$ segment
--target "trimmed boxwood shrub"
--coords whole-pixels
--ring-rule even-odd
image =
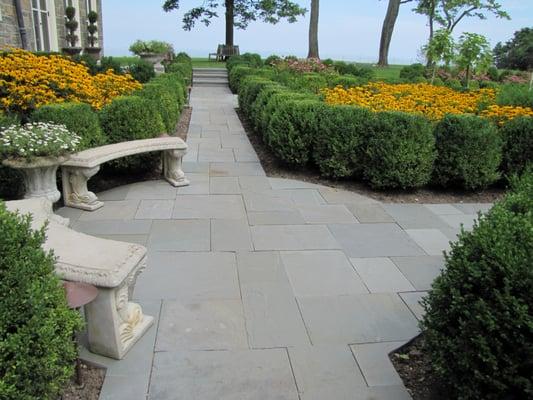
[[[345,88],[349,88],[362,85],[368,83],[367,79],[357,77],[349,75],[343,75],[339,76],[335,75],[331,75],[328,79],[328,87],[332,88],[337,86],[341,86]]]
[[[181,110],[186,103],[186,99],[188,98],[188,90],[187,83],[184,78],[180,73],[166,73],[158,76],[150,81],[152,83],[160,83],[168,87],[173,90],[178,98]]]
[[[289,165],[296,167],[303,167],[310,161],[313,147],[313,141],[316,136],[316,131],[318,124],[317,116],[319,115],[322,108],[326,107],[323,103],[316,100],[287,100],[280,103],[278,107],[271,117],[265,136],[266,142],[276,156]]]
[[[239,109],[248,117],[250,117],[251,107],[262,90],[263,90],[267,87],[274,85],[279,86],[278,84],[274,82],[263,77],[254,75],[244,77],[239,86],[238,100],[239,104]]]
[[[116,143],[133,140],[153,138],[158,136],[165,132],[165,128],[160,114],[153,102],[147,99],[137,96],[123,96],[115,99],[108,105],[103,108],[99,113],[101,124],[104,131],[108,137],[110,143]],[[125,172],[152,170],[157,164],[159,159],[159,155],[154,153],[121,158],[113,161],[108,164],[113,168]]]
[[[288,83],[288,87],[293,90],[318,94],[321,89],[327,87],[327,80],[325,76],[321,74],[315,73],[306,73],[304,74],[298,74],[291,79]]]
[[[170,73],[178,73],[182,75],[184,79],[186,79],[187,83],[191,83],[192,81],[192,64],[183,63],[179,62],[173,62],[169,64],[168,64],[166,68],[165,72]]]
[[[506,174],[521,174],[529,165],[533,164],[533,117],[517,117],[505,123],[501,130],[503,141],[503,168]]]
[[[229,57],[226,61],[226,67],[230,73],[234,67],[241,65],[245,65],[254,68],[259,68],[263,66],[263,62],[259,54],[251,53],[243,53],[245,54]]]
[[[77,355],[73,334],[83,326],[79,313],[68,308],[64,291],[59,280],[54,274],[54,255],[50,252],[45,252],[41,247],[45,239],[45,230],[32,231],[29,216],[20,216],[7,211],[4,203],[0,202],[0,301],[0,398],[6,400],[55,400],[73,373],[74,361]]]
[[[349,106],[327,106],[320,110],[314,147],[313,158],[322,175],[335,178],[348,177],[358,175],[363,167],[363,145],[365,136],[373,123],[374,113],[364,108]]]
[[[266,103],[264,107],[260,110],[260,114],[259,118],[260,123],[259,125],[260,129],[258,131],[263,135],[263,139],[268,143],[266,136],[269,133],[268,130],[271,120],[275,112],[281,107],[282,103],[293,100],[297,100],[316,99],[314,96],[296,92],[291,91],[287,90],[282,90],[274,91]]]
[[[180,116],[180,106],[179,99],[177,95],[177,91],[159,81],[159,83],[149,83],[144,85],[142,89],[137,92],[136,95],[149,100],[158,111],[161,116],[165,129],[165,133],[172,134],[176,131],[176,126]]]
[[[230,88],[233,93],[238,93],[240,84],[244,77],[254,74],[256,74],[256,70],[245,65],[238,65],[231,69],[228,76],[229,84]]]
[[[533,177],[531,173],[519,184],[518,191],[509,195],[476,223],[472,232],[463,232],[446,257],[446,269],[434,282],[428,297],[423,301],[426,314],[421,324],[424,332],[426,347],[436,373],[451,391],[450,398],[469,400],[486,399],[490,400],[531,398],[533,391],[532,373],[533,361],[532,337],[533,333],[533,229]]]
[[[499,179],[498,167],[501,161],[501,138],[495,126],[489,121],[481,117],[465,115],[447,115],[439,122],[435,130],[437,153],[432,181],[444,187],[455,186],[470,190],[483,188]]]
[[[272,96],[279,93],[289,93],[288,89],[278,84],[271,84],[273,85],[266,86],[258,95],[250,108],[250,120],[252,121],[255,131],[262,134],[268,127],[268,117],[266,114],[266,108]]]
[[[410,82],[418,82],[419,78],[424,78],[426,73],[426,67],[420,63],[416,63],[404,67],[400,70],[399,77],[404,80]]]
[[[392,188],[408,189],[421,187],[429,182],[435,156],[435,141],[430,122],[425,118],[421,116],[398,112],[381,112],[376,114],[365,138],[364,171],[364,177],[372,187],[381,189]]]
[[[43,106],[34,111],[31,116],[31,120],[35,122],[51,122],[64,125],[72,132],[76,133],[82,138],[79,147],[80,150],[96,147],[106,144],[107,139],[102,130],[97,115],[88,104],[80,103],[60,103],[58,104],[52,104]]]

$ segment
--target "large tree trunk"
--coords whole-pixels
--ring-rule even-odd
[[[383,24],[381,38],[380,42],[379,57],[378,66],[388,66],[388,57],[389,49],[396,20],[398,16],[401,0],[389,0],[387,11]]]
[[[318,33],[319,11],[319,0],[311,0],[311,13],[310,17],[309,38],[309,45],[308,58],[319,58]]]
[[[234,46],[234,0],[225,0],[225,5],[226,11],[225,15],[226,19],[226,33],[225,46]]]
[[[429,10],[428,20],[429,30],[429,32],[430,30],[428,43],[430,43],[433,38],[434,34],[434,23],[435,13],[436,3],[437,2],[433,1]],[[433,66],[433,60],[429,57],[427,57],[427,62],[426,66],[429,68]]]

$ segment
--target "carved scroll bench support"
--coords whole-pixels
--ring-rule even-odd
[[[153,317],[143,314],[141,306],[130,301],[137,277],[146,266],[146,248],[139,245],[98,238],[75,231],[68,227],[68,220],[52,213],[52,202],[43,198],[6,202],[7,210],[33,215],[32,228],[39,229],[48,220],[47,237],[43,246],[45,250],[53,249],[56,257],[55,270],[59,277],[65,280],[92,284],[98,288],[98,295],[94,301],[85,306],[85,316],[87,323],[89,350],[101,355],[121,360],[135,343],[140,339],[153,323]]]
[[[159,138],[131,141],[98,147],[83,151],[72,155],[68,161],[62,164],[63,195],[65,206],[76,208],[88,211],[94,211],[104,205],[93,192],[89,191],[87,186],[88,180],[98,172],[101,164],[116,159],[137,154],[156,151],[162,151],[163,178],[175,187],[186,186],[190,184],[182,169],[182,160],[187,151],[187,144],[179,137],[161,137]]]

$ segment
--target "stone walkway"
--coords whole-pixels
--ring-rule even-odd
[[[190,149],[184,167],[192,186],[176,189],[161,181],[144,182],[120,187],[100,194],[106,205],[93,213],[63,208],[59,213],[70,218],[75,229],[101,237],[141,243],[149,248],[148,267],[138,280],[134,296],[143,306],[146,314],[153,315],[157,323],[122,361],[109,360],[83,351],[83,357],[109,367],[100,399],[155,400],[299,400],[401,400],[410,398],[386,354],[417,334],[421,308],[418,303],[443,265],[441,253],[455,236],[461,223],[470,227],[477,211],[490,207],[482,204],[421,205],[417,204],[383,204],[356,194],[301,182],[266,177],[235,112],[236,100],[226,87],[198,86],[192,91],[193,112],[188,141]]]

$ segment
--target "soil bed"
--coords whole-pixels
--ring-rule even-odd
[[[317,168],[312,165],[305,170],[296,170],[283,164],[272,153],[259,135],[254,133],[252,128],[242,113],[237,108],[237,112],[249,139],[253,146],[267,175],[267,176],[299,180],[354,192],[387,203],[427,203],[431,204],[446,203],[492,203],[503,197],[504,189],[500,187],[490,188],[480,192],[473,192],[445,190],[432,188],[426,188],[410,191],[391,190],[383,191],[374,190],[363,183],[349,180],[334,180],[321,177]]]
[[[429,357],[423,352],[424,340],[423,335],[420,335],[388,356],[396,369],[408,391],[414,400],[448,400],[453,398],[445,388],[444,389],[442,382],[437,379],[434,374]]]
[[[105,369],[100,368],[87,364],[82,361],[81,368],[82,383],[84,384],[80,388],[73,377],[60,397],[59,400],[98,400],[105,376]]]

